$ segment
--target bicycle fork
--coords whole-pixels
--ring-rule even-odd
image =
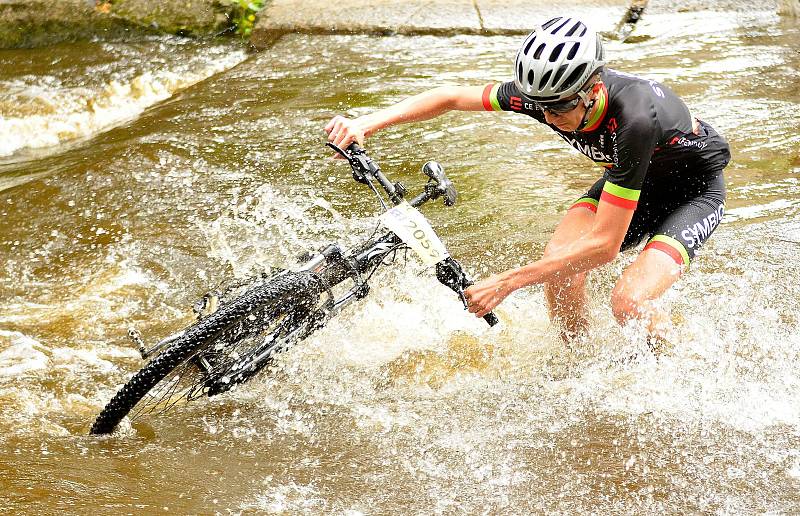
[[[369,291],[369,286],[361,277],[361,273],[357,264],[357,260],[350,260],[344,256],[343,249],[336,243],[329,245],[301,266],[300,271],[307,271],[318,275],[329,297],[317,311],[315,324],[316,328],[322,327],[330,319],[350,304],[365,297]],[[341,298],[337,299],[332,292],[333,288],[349,278],[352,279],[354,284]]]

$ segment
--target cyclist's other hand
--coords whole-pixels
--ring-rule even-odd
[[[328,135],[328,141],[338,146],[339,148],[346,149],[351,143],[356,142],[362,146],[366,137],[364,129],[360,125],[357,119],[353,120],[340,115],[337,115],[329,121],[324,128],[325,131]]]
[[[507,297],[513,290],[503,274],[498,274],[480,281],[469,287],[464,292],[468,310],[476,315],[476,317],[483,317],[489,313]]]

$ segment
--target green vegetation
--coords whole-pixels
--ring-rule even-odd
[[[218,3],[228,11],[228,15],[231,25],[232,31],[244,38],[249,38],[255,24],[257,13],[261,11],[266,6],[267,0],[218,0]]]

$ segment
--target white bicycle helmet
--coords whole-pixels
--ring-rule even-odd
[[[515,82],[522,95],[529,100],[537,102],[556,102],[576,94],[591,77],[604,66],[604,52],[601,39],[597,32],[576,17],[556,17],[535,28],[524,41],[517,54],[515,61]]]

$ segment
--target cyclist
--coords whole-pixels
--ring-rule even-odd
[[[551,238],[541,259],[482,280],[465,291],[470,311],[482,317],[517,288],[543,283],[551,318],[560,323],[565,341],[586,333],[585,272],[613,260],[619,252],[647,240],[643,250],[619,278],[611,294],[612,313],[621,325],[635,319],[644,323],[650,336],[659,337],[666,330],[667,318],[653,303],[674,283],[718,225],[724,213],[725,189],[723,171],[730,158],[728,143],[709,125],[692,117],[684,102],[662,84],[606,68],[601,38],[589,25],[574,17],[556,17],[538,26],[527,36],[516,55],[513,81],[482,86],[440,87],[412,97],[390,107],[355,119],[335,116],[325,127],[329,140],[344,147],[390,125],[429,119],[451,110],[474,111],[513,111],[543,122],[576,149],[605,168],[603,175],[566,213]]]

